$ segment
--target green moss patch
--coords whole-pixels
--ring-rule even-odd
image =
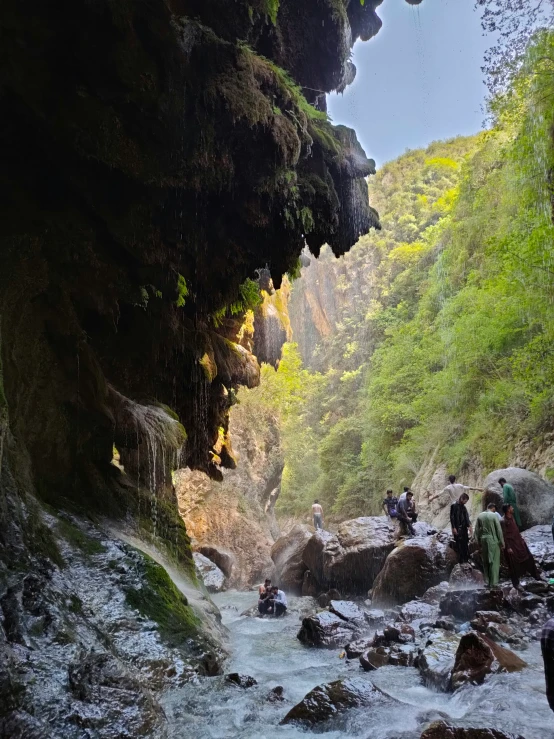
[[[81,550],[84,554],[90,556],[106,552],[106,548],[100,542],[84,533],[79,527],[62,518],[57,525],[57,529],[60,535],[70,544]]]
[[[129,605],[137,610],[144,616],[152,620],[158,624],[160,634],[164,640],[173,646],[179,646],[187,639],[196,635],[201,624],[188,604],[186,597],[180,592],[171,579],[164,568],[147,555],[144,556],[143,586],[139,589],[131,588],[127,591],[126,600]]]

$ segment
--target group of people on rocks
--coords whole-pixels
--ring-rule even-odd
[[[520,578],[526,573],[538,580],[539,575],[536,565],[527,545],[520,532],[521,520],[513,487],[503,477],[497,481],[502,488],[503,500],[501,516],[494,501],[489,503],[486,510],[478,515],[473,533],[468,512],[466,507],[469,497],[467,490],[482,490],[478,488],[471,488],[456,483],[454,475],[449,477],[450,485],[441,492],[459,493],[459,497],[450,505],[450,521],[454,543],[461,564],[469,561],[469,542],[473,534],[478,545],[481,556],[485,583],[490,588],[496,587],[499,583],[501,558],[502,552],[514,587],[520,590]],[[438,495],[429,499],[434,500]]]
[[[395,519],[399,522],[401,534],[415,536],[415,530],[412,525],[417,521],[418,516],[415,505],[414,494],[408,487],[404,487],[403,492],[399,498],[395,497],[391,489],[387,490],[386,496],[382,505],[386,515],[391,519]]]
[[[258,603],[258,612],[262,615],[273,615],[277,617],[284,616],[287,610],[287,599],[285,593],[276,586],[272,586],[271,579],[265,579],[264,583],[258,587],[259,598]]]

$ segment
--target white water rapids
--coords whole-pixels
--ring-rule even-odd
[[[530,665],[524,672],[491,676],[483,686],[468,686],[453,694],[438,693],[424,686],[417,669],[389,665],[371,673],[363,673],[357,660],[347,661],[338,657],[341,650],[310,648],[300,643],[296,637],[300,624],[300,605],[303,599],[289,598],[289,615],[280,619],[240,616],[243,611],[256,603],[256,594],[231,591],[213,596],[230,632],[231,657],[225,672],[237,672],[254,677],[259,685],[246,689],[225,683],[224,678],[201,678],[179,690],[166,694],[163,702],[169,724],[169,739],[305,739],[311,734],[324,732],[326,739],[419,739],[421,732],[433,720],[444,719],[457,726],[495,728],[530,739],[554,739],[554,715],[546,703],[543,668],[539,644],[535,643],[521,655]],[[281,726],[280,721],[292,707],[317,685],[346,676],[368,680],[399,701],[398,709],[391,713],[390,705],[371,709],[353,709],[312,731],[293,726]],[[273,703],[267,701],[268,692],[278,684],[284,687],[285,702]]]

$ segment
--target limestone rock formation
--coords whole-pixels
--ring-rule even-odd
[[[273,507],[278,497],[283,466],[283,455],[276,419],[270,415],[252,419],[240,403],[231,410],[230,431],[234,440],[234,451],[238,466],[232,470],[224,470],[222,483],[212,480],[204,472],[181,469],[175,473],[174,478],[179,508],[195,549],[205,554],[224,571],[230,587],[245,587],[259,582],[273,573],[274,566],[271,557],[271,551],[278,528],[273,515]]]
[[[225,575],[221,569],[216,564],[199,552],[195,552],[193,555],[196,570],[208,591],[213,593],[222,591],[225,586]]]
[[[490,502],[502,503],[502,490],[497,480],[503,477],[513,486],[521,518],[523,529],[528,529],[534,526],[551,523],[554,516],[554,486],[531,471],[514,467],[496,470],[486,477],[484,484],[485,493],[483,497],[483,504],[484,508]]]
[[[74,516],[35,513],[34,527],[36,559],[31,570],[23,570],[0,594],[2,625],[0,632],[0,736],[26,737],[82,736],[82,726],[97,736],[128,736],[163,733],[164,713],[157,696],[163,689],[176,689],[196,675],[218,674],[225,654],[220,645],[224,634],[214,605],[195,587],[193,570],[171,565],[178,588],[161,565],[135,547],[149,544],[104,529]],[[24,552],[20,541],[18,551]]]
[[[311,726],[327,721],[342,712],[350,708],[359,707],[369,708],[381,704],[391,702],[391,707],[394,702],[371,684],[358,678],[352,678],[345,680],[339,680],[316,687],[305,696],[303,700],[289,711],[281,723],[285,724],[296,723]]]
[[[271,551],[271,557],[275,565],[275,581],[285,590],[298,595],[303,594],[303,585],[307,568],[303,560],[304,550],[313,533],[313,528],[297,523],[285,536],[279,538],[273,545]],[[305,592],[306,595],[315,593]]]
[[[431,536],[417,537],[401,542],[390,554],[375,581],[373,589],[373,602],[378,607],[388,604],[402,603],[424,594],[427,589],[448,578],[450,572],[456,561],[454,554],[448,545],[448,536],[442,533]]]
[[[383,566],[388,555],[393,549],[395,542],[394,528],[385,517],[362,517],[340,523],[336,535],[326,531],[317,531],[307,544],[303,556],[304,562],[317,582],[324,588],[337,587],[342,593],[365,594],[371,586]]]

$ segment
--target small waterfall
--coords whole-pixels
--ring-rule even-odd
[[[132,477],[138,488],[145,488],[150,491],[151,497],[149,514],[153,522],[154,534],[157,524],[157,513],[158,497],[172,487],[171,472],[179,467],[186,437],[185,431],[178,419],[172,416],[170,410],[160,405],[151,404],[141,404],[123,396],[111,387],[110,394],[115,408],[116,424],[114,441],[120,455],[121,465],[126,473]]]

